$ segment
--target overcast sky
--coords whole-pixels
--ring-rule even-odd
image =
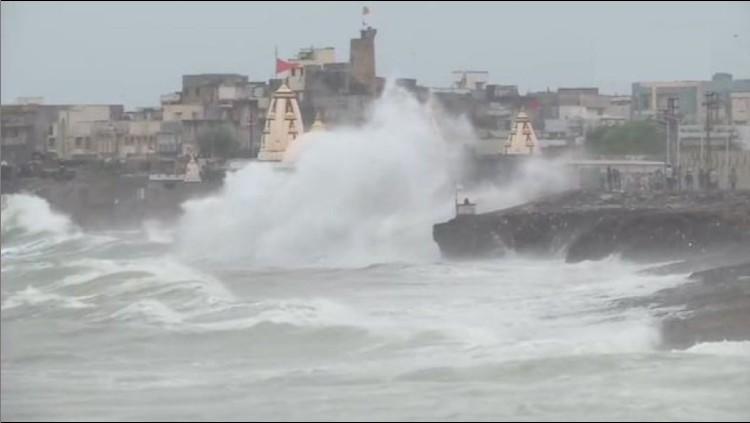
[[[300,47],[334,45],[339,61],[348,61],[349,39],[359,34],[362,6],[370,6],[369,22],[379,30],[376,40],[377,74],[386,77],[412,77],[429,86],[447,86],[453,69],[489,70],[491,83],[517,84],[523,92],[563,86],[598,86],[605,92],[628,93],[633,80],[709,79],[713,72],[726,71],[738,77],[750,78],[750,2],[608,4],[604,3],[397,3],[360,2],[344,3],[208,3],[55,3],[3,2],[1,8],[1,80],[2,104],[12,103],[18,96],[44,96],[47,103],[117,103],[128,107],[158,105],[160,94],[180,89],[181,75],[190,73],[227,72],[246,74],[253,80],[266,80],[272,76],[275,45],[281,57],[292,57]]]

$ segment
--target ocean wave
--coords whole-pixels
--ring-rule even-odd
[[[721,356],[738,356],[748,358],[750,358],[750,341],[723,341],[721,342],[709,342],[699,343],[692,346],[683,351],[684,353],[693,354],[720,355]]]
[[[2,310],[5,311],[17,308],[23,306],[35,306],[51,304],[57,307],[72,309],[81,309],[95,307],[86,301],[94,296],[88,296],[70,297],[50,292],[43,291],[32,286],[29,286],[25,289],[11,294],[2,304]]]
[[[52,210],[47,202],[42,198],[26,194],[9,194],[3,204],[2,214],[0,218],[3,238],[3,242],[11,241],[14,237],[22,235],[58,235],[62,236],[71,235],[79,230],[68,217]]]

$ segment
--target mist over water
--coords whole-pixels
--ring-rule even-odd
[[[684,283],[686,275],[657,276],[640,273],[643,267],[611,257],[603,261],[566,264],[557,258],[539,259],[511,256],[501,260],[453,263],[441,260],[431,234],[432,224],[452,218],[455,183],[462,180],[464,162],[458,138],[470,136],[459,119],[454,122],[396,88],[389,88],[365,126],[304,135],[293,172],[268,163],[254,163],[228,177],[225,189],[213,197],[184,204],[185,215],[173,225],[149,221],[139,230],[89,233],[78,228],[40,199],[20,194],[8,197],[2,212],[1,357],[2,419],[127,420],[398,420],[576,420],[713,419],[746,420],[749,415],[748,343],[703,343],[683,352],[660,349],[657,312],[647,307],[619,307],[616,301]],[[540,192],[566,188],[558,162],[528,162],[510,187],[500,183],[467,187],[468,195],[486,209],[514,205]]]

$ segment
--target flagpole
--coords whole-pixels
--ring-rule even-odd
[[[278,48],[276,44],[274,47],[274,58],[275,58],[273,66],[273,72],[271,78],[272,79],[274,79],[276,76],[276,69],[278,62]]]

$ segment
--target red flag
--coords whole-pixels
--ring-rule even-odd
[[[285,61],[277,58],[276,61],[276,74],[281,73],[289,70],[295,68],[299,67],[299,65],[295,63]]]

